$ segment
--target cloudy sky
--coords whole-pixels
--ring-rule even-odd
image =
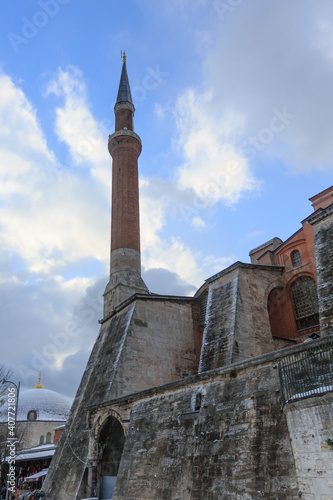
[[[114,131],[114,107],[121,70],[120,50],[126,50],[128,70],[135,108],[135,129],[143,141],[143,151],[139,159],[143,277],[152,292],[183,295],[193,294],[205,279],[237,260],[249,262],[248,251],[275,236],[284,240],[300,227],[300,221],[312,212],[308,198],[333,184],[333,3],[329,0],[159,0],[98,0],[20,0],[0,3],[0,322],[2,362],[14,368],[13,380],[28,388],[34,387],[40,369],[45,387],[73,397],[99,329],[98,321],[102,316],[102,294],[107,283],[109,269],[111,160],[107,150],[107,136]]]

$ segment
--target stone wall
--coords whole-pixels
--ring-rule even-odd
[[[290,404],[285,407],[292,448],[295,460],[297,474],[302,500],[333,500],[333,393],[328,393],[319,397],[313,397]]]
[[[333,275],[332,271],[333,263],[333,207],[331,206],[318,216],[314,218],[310,221],[314,227],[315,249],[317,265],[317,274],[318,292],[319,304],[320,326],[320,331],[322,336],[333,333]]]
[[[109,400],[173,381],[186,376],[196,374],[197,368],[193,330],[191,299],[178,299],[143,296],[129,301],[124,307],[103,323],[89,360],[72,407],[71,413],[61,438],[44,487],[49,500],[72,500],[78,492],[85,488],[84,483],[87,479],[84,472],[88,465],[89,451],[88,453],[89,433],[87,417],[87,408],[93,405],[102,405]]]
[[[296,472],[286,418],[282,410],[276,353],[243,363],[237,363],[230,367],[193,377],[183,382],[159,389],[158,395],[148,393],[137,396],[138,400],[134,402],[113,500],[177,500],[257,500],[262,499],[277,500],[295,500],[299,498]],[[199,392],[202,397],[200,411],[194,410]]]
[[[267,307],[268,293],[279,283],[281,278],[282,268],[278,267],[257,266],[250,264],[237,263],[207,281],[209,285],[206,319],[206,324],[203,337],[203,344],[199,371],[201,372],[213,369],[263,354],[274,350],[275,346],[272,338]]]

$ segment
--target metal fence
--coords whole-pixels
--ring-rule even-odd
[[[279,364],[279,375],[282,393],[283,404],[315,395],[333,391],[333,337],[331,337],[320,344],[301,352],[293,354],[282,360]]]

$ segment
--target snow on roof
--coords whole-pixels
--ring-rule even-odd
[[[55,449],[51,450],[31,453],[24,453],[16,455],[15,459],[16,461],[29,460],[35,460],[54,457],[53,456],[55,452]]]
[[[23,480],[28,482],[32,481],[36,481],[47,474],[48,470],[48,468],[44,469],[41,470],[41,471],[27,477]]]
[[[17,421],[25,421],[29,420],[34,421],[46,421],[65,422],[69,414],[71,405],[65,397],[54,391],[42,388],[36,388],[20,392],[19,397],[17,416]],[[8,417],[8,406],[6,401],[0,410],[0,422],[6,422]],[[36,412],[36,418],[32,418],[28,419],[28,415],[31,410]]]

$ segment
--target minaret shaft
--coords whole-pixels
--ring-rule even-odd
[[[134,107],[132,102],[126,66],[124,61],[115,110],[115,131],[109,138],[109,151],[112,158],[112,204],[110,280],[105,292],[104,316],[110,314],[115,307],[135,293],[149,293],[141,277],[140,234],[139,207],[138,162],[142,147],[140,138],[133,130],[133,123]]]
[[[122,136],[110,136],[109,149],[113,159],[112,174],[112,206],[111,239],[111,252],[120,248],[130,248],[140,252],[139,200],[138,175],[138,166],[137,159],[141,151],[141,144],[137,139],[130,135]]]

